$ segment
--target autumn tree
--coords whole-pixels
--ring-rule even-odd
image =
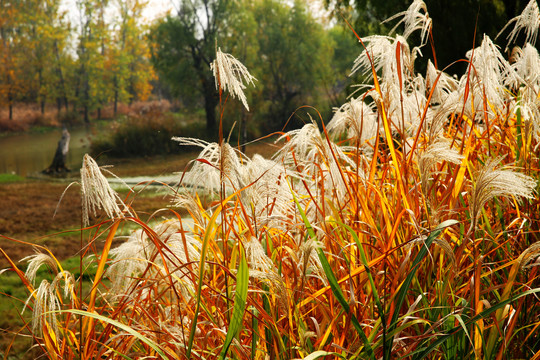
[[[45,102],[51,100],[67,99],[67,90],[63,75],[66,56],[66,47],[68,32],[64,18],[65,14],[59,12],[60,0],[26,0],[12,1],[2,0],[0,20],[1,56],[0,65],[1,69],[0,92],[3,98],[2,103],[9,105],[11,117],[14,101],[20,101],[41,104],[41,109],[44,113]]]
[[[85,123],[89,123],[89,115],[90,111],[101,108],[110,96],[110,89],[107,85],[107,80],[110,75],[105,67],[105,53],[108,46],[109,35],[105,21],[104,11],[109,0],[78,0],[77,5],[79,13],[79,42],[77,50],[78,66],[78,71],[76,81],[76,90],[75,94],[79,105],[83,108],[83,115]]]
[[[62,10],[63,0],[0,0],[0,106],[8,106],[11,119],[14,102],[39,103],[43,114],[46,104],[56,102],[58,111],[63,107],[67,110],[70,102],[74,110],[81,109],[85,122],[89,122],[89,113],[96,110],[98,118],[102,108],[111,102],[130,102],[136,99],[144,100],[149,96],[152,88],[150,82],[155,76],[151,65],[148,44],[145,37],[147,29],[142,23],[142,13],[148,2],[144,0],[75,0],[77,21],[71,24],[66,10]],[[116,10],[117,17],[111,17],[111,10]]]
[[[65,12],[60,12],[60,0],[27,0],[25,10],[28,33],[26,39],[25,49],[28,49],[27,54],[28,63],[25,67],[26,73],[30,74],[32,83],[31,88],[30,101],[36,101],[40,103],[42,113],[44,113],[46,101],[56,101],[59,112],[62,101],[67,109],[67,97],[68,92],[64,74],[65,72],[69,30]]]
[[[20,21],[22,8],[20,2],[7,0],[0,0],[0,102],[8,106],[9,110],[9,119],[13,120],[13,106],[17,96],[21,89],[20,76],[21,68],[18,60],[22,58],[21,49],[19,45],[20,38],[17,34],[21,32]]]
[[[116,0],[115,5],[118,12],[118,16],[115,22],[114,41],[110,54],[110,65],[113,75],[112,83],[113,91],[114,112],[116,115],[118,102],[131,102],[134,100],[146,100],[150,94],[152,87],[150,82],[155,76],[153,68],[150,62],[150,54],[148,44],[144,33],[146,29],[141,20],[143,11],[148,2],[139,0]]]

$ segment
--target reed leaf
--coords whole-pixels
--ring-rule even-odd
[[[529,290],[518,294],[508,299],[495,304],[479,313],[467,321],[464,326],[461,324],[444,333],[443,335],[438,335],[436,340],[434,341],[428,346],[415,352],[411,360],[420,360],[428,357],[431,352],[436,349],[442,344],[447,341],[453,336],[457,335],[461,331],[469,325],[486,318],[493,313],[503,308],[514,301],[526,296],[540,293],[540,287],[535,289]]]
[[[416,275],[416,273],[422,261],[428,253],[429,246],[440,234],[445,228],[458,223],[456,220],[448,220],[438,225],[436,229],[432,231],[421,246],[420,250],[412,263],[410,272],[400,286],[395,299],[395,305],[393,314],[388,327],[388,331],[389,337],[385,346],[385,359],[390,359],[394,340],[394,331],[399,321],[399,314],[408,292],[413,279]]]
[[[60,310],[56,312],[61,313],[70,313],[101,321],[102,322],[110,324],[128,333],[149,346],[163,359],[169,359],[170,357],[161,349],[159,345],[154,342],[146,337],[142,334],[131,327],[127,325],[115,320],[99,314],[93,312],[75,309],[69,309],[65,310]]]
[[[351,321],[361,339],[362,339],[368,355],[370,359],[375,359],[375,355],[368,339],[355,315],[351,313],[349,304],[345,298],[326,256],[321,248],[316,247],[317,254],[321,263],[330,286],[334,295],[347,314],[351,317]],[[313,240],[318,240],[312,226],[307,218],[296,197],[293,194],[293,198],[297,206],[298,211],[302,218],[305,226],[309,235]]]
[[[232,317],[223,347],[219,356],[220,359],[225,359],[228,350],[230,345],[239,332],[242,326],[242,323],[246,307],[247,296],[249,281],[249,270],[244,249],[242,246],[239,266],[236,278],[237,282],[235,296],[235,300]]]

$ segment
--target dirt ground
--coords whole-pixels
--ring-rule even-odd
[[[33,248],[30,244],[37,244],[45,246],[60,260],[76,255],[80,247],[81,209],[80,189],[78,185],[71,186],[65,193],[60,204],[59,201],[67,185],[38,181],[29,181],[29,182],[0,185],[0,247],[15,261],[33,253]],[[156,194],[152,196],[141,196],[134,199],[132,206],[143,220],[155,211],[166,206],[169,200],[162,194]],[[9,265],[5,258],[0,257],[0,269]]]
[[[32,243],[48,247],[60,260],[76,255],[80,248],[80,236],[81,220],[81,208],[80,185],[74,184],[66,191],[69,181],[59,182],[58,179],[46,178],[42,179],[30,179],[23,182],[0,184],[0,247],[15,261],[33,253]],[[197,153],[186,153],[188,154],[146,158],[130,159],[98,160],[99,165],[114,165],[108,169],[119,177],[134,176],[151,176],[183,171],[192,159],[196,158]],[[170,199],[165,198],[163,194],[147,194],[135,197],[132,206],[143,220],[155,211],[167,206]],[[258,153],[268,158],[277,150],[269,141],[249,146],[246,152],[248,156]],[[0,255],[0,269],[8,267],[8,263],[4,257]],[[70,176],[78,176],[77,171]]]

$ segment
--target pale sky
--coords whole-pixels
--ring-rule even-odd
[[[155,19],[166,15],[169,10],[174,10],[174,2],[178,0],[147,0],[148,4],[145,9],[143,17],[145,22],[151,22]],[[61,10],[67,10],[72,23],[77,24],[78,22],[78,16],[79,16],[76,4],[76,0],[62,0]],[[114,16],[111,10],[108,12],[108,16]],[[109,7],[109,9],[114,9],[114,5]]]
[[[175,4],[178,4],[179,0],[147,0],[148,4],[145,9],[143,17],[144,17],[144,22],[148,23],[153,21],[154,19],[165,16],[171,9],[174,13]],[[323,19],[328,16],[328,12],[324,8],[322,0],[306,0],[308,8],[314,16]],[[76,5],[76,0],[62,0],[62,4],[61,9],[67,10],[72,21],[72,22],[76,24],[78,19],[78,13]],[[292,0],[281,0],[286,3]],[[114,8],[114,6],[109,6],[109,8]],[[109,14],[109,16],[114,16],[113,14]]]
[[[158,17],[162,17],[169,11],[174,9],[173,0],[149,0],[144,16],[146,21],[151,21]]]

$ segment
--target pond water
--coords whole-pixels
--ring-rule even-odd
[[[0,137],[0,173],[11,173],[23,176],[32,176],[37,175],[51,164],[55,153],[58,142],[61,138],[62,130],[58,129],[44,133],[29,133]],[[69,130],[71,135],[67,160],[67,166],[77,174],[81,166],[83,157],[85,153],[89,152],[92,133],[90,128],[81,127]]]

